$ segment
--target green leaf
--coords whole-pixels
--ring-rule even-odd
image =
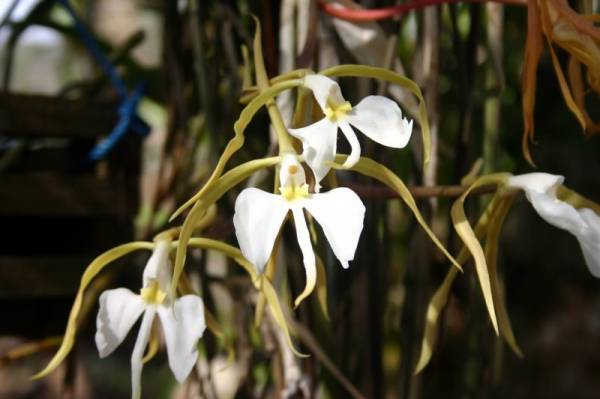
[[[423,370],[430,361],[436,342],[438,334],[439,318],[443,310],[447,304],[449,292],[452,284],[458,273],[458,269],[451,266],[443,282],[433,296],[428,305],[426,316],[420,355],[415,370],[415,375]],[[497,205],[499,196],[495,195],[478,221],[474,232],[477,238],[482,239],[487,233],[487,228],[497,209]],[[463,246],[456,260],[462,265],[469,259],[471,253]]]
[[[279,110],[274,100],[270,99],[265,103],[270,117],[272,126],[277,136],[280,155],[287,152],[296,154],[291,143],[289,135]],[[264,63],[261,39],[261,25],[259,20],[253,14],[253,18],[256,26],[253,43],[255,71],[257,84],[261,92],[265,92],[269,90],[270,84]],[[300,84],[302,80],[295,80]]]
[[[255,15],[251,15],[255,23],[255,32],[253,40],[253,49],[255,72],[257,85],[260,87],[269,85],[269,81],[264,62],[264,58],[262,49],[261,34],[261,25],[259,20]]]
[[[252,73],[249,58],[248,47],[242,44],[241,49],[243,61],[243,67],[242,76],[243,74],[242,90],[248,90],[252,85]]]
[[[498,326],[494,304],[489,274],[484,252],[466,217],[464,209],[464,201],[471,191],[475,188],[490,184],[503,185],[510,175],[505,173],[500,173],[480,177],[453,203],[451,210],[451,216],[454,227],[457,233],[463,241],[473,257],[477,274],[480,284],[486,306],[496,334],[499,334]]]
[[[520,357],[524,356],[515,338],[506,307],[503,292],[503,288],[499,280],[497,270],[498,245],[501,230],[505,218],[512,204],[513,195],[503,197],[498,206],[498,210],[488,229],[485,247],[485,256],[487,260],[490,278],[492,285],[492,293],[493,299],[497,313],[500,333],[514,353]]]
[[[433,353],[433,349],[437,341],[439,316],[440,316],[447,303],[450,289],[458,273],[458,268],[450,268],[443,282],[434,294],[427,307],[424,335],[421,346],[421,351],[415,369],[415,374],[421,372],[429,362]]]

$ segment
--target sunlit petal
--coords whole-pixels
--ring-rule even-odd
[[[303,257],[303,261],[306,272],[306,283],[304,291],[296,298],[295,303],[296,306],[314,290],[316,283],[316,261],[314,251],[312,247],[309,231],[306,222],[303,210],[299,205],[292,208],[297,238]]]
[[[236,234],[241,251],[246,258],[255,265],[261,273],[271,254],[275,240],[282,224],[289,209],[287,204],[281,196],[273,194],[254,188],[247,188],[240,193],[235,202],[235,212],[233,220]]]
[[[310,199],[305,201],[304,205],[308,211],[317,221],[321,226],[326,237],[334,253],[344,268],[349,268],[348,262],[353,259],[363,226],[365,208],[359,197],[351,190],[347,188],[337,188],[326,193],[320,194],[314,194]]]
[[[304,77],[304,86],[312,91],[315,98],[322,110],[326,108],[328,104],[328,101],[334,104],[340,104],[346,102],[341,93],[341,90],[337,82],[332,79],[322,75],[313,74]]]
[[[190,372],[196,362],[198,354],[196,347],[197,342],[203,334],[206,327],[204,316],[204,311],[202,299],[195,295],[187,295],[177,299],[172,307],[162,306],[158,307],[158,312],[165,338],[167,349],[169,365],[178,382],[183,382]]]
[[[302,141],[303,145],[303,157],[312,170],[318,183],[326,176],[330,169],[328,163],[334,160],[337,149],[337,137],[338,125],[327,118],[322,119],[306,127],[297,129],[289,129],[290,134]]]
[[[509,179],[507,184],[511,187],[518,188],[528,191],[531,190],[555,194],[556,190],[564,181],[564,176],[556,175],[545,173],[537,172],[535,173],[531,173],[512,176]]]
[[[360,144],[356,135],[351,126],[346,122],[342,121],[339,125],[344,135],[348,141],[351,148],[351,152],[345,161],[343,165],[344,166],[349,168],[355,165],[358,161],[360,157],[361,153],[361,149]]]
[[[397,148],[402,148],[406,146],[411,136],[413,124],[413,120],[410,121],[402,116],[402,112],[397,103],[383,96],[368,96],[358,103],[347,116],[347,121],[371,139],[385,146]]]
[[[140,297],[129,290],[124,288],[119,288],[105,291],[100,295],[99,302],[100,305],[96,323],[97,329],[95,336],[95,341],[101,358],[106,357],[118,347],[141,314],[144,309],[144,302]]]
[[[142,359],[150,336],[152,324],[156,312],[154,307],[149,307],[144,314],[132,354],[131,359],[131,373],[132,395],[132,399],[139,399],[141,396],[141,376],[143,365]]]

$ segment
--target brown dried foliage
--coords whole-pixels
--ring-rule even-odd
[[[578,13],[569,6],[567,0],[528,0],[528,28],[522,79],[524,128],[522,146],[524,155],[529,162],[533,164],[529,149],[529,143],[534,141],[534,113],[536,89],[536,72],[543,49],[544,37],[548,46],[559,85],[567,106],[577,119],[587,135],[600,133],[600,122],[593,121],[586,110],[585,103],[586,96],[590,94],[600,95],[600,29],[593,23],[600,20],[600,15],[587,15]],[[555,45],[569,53],[567,80],[555,51]],[[585,70],[585,80],[581,70]]]

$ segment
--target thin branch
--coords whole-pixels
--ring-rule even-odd
[[[468,186],[452,185],[446,186],[408,186],[409,190],[415,199],[424,198],[439,197],[456,198],[463,194],[468,188]],[[370,199],[381,200],[392,199],[399,198],[398,194],[386,186],[378,185],[370,185],[347,182],[340,185],[350,188],[354,191],[361,197]],[[496,187],[492,185],[487,185],[473,190],[469,195],[482,195],[495,192]]]

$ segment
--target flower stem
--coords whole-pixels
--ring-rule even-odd
[[[288,152],[295,152],[290,140],[288,133],[278,108],[274,100],[269,100],[266,104],[267,110],[278,139],[279,149],[280,154]],[[256,78],[257,83],[260,93],[268,89],[270,85],[264,62],[261,41],[261,30],[259,21],[255,17],[256,29],[253,46],[254,50],[254,59]]]

